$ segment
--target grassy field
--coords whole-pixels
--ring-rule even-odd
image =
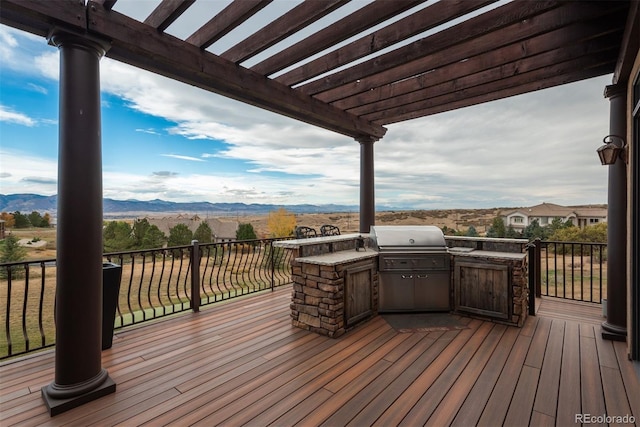
[[[600,263],[600,258],[587,256],[571,258],[570,256],[563,258],[561,254],[557,255],[549,251],[543,251],[541,255],[541,286],[543,294],[591,302],[600,303],[602,298],[606,298],[607,292],[607,261]]]
[[[190,309],[191,280],[189,256],[187,251],[183,257],[174,256],[168,251],[156,251],[130,257],[117,258],[112,261],[122,266],[122,276],[115,322],[116,327],[130,325],[155,318]],[[18,354],[34,348],[50,345],[55,342],[54,307],[56,279],[56,268],[54,264],[33,262],[22,266],[11,280],[0,279],[0,318],[6,323],[0,334],[0,358],[8,356],[11,343],[11,354]],[[263,248],[249,250],[238,245],[236,250],[227,250],[210,253],[203,251],[199,275],[201,282],[201,305],[253,292],[270,287],[271,269],[269,253]],[[276,279],[285,279],[289,272],[288,264],[280,259]]]
[[[46,245],[42,247],[32,247],[29,245],[22,246],[27,250],[27,260],[36,260],[47,259],[56,257],[56,229],[52,227],[53,228],[36,228],[10,229],[9,232],[19,240],[23,239],[45,241]]]

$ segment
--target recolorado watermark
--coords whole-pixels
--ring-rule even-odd
[[[630,414],[624,415],[609,415],[579,414],[575,414],[575,423],[590,424],[609,424],[613,423],[620,424],[634,424],[636,420],[634,416]]]

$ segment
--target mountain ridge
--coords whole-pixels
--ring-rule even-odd
[[[146,201],[142,201],[134,199],[120,200],[103,198],[103,211],[106,216],[127,213],[197,213],[223,216],[241,214],[264,214],[282,208],[295,213],[357,212],[360,207],[352,205],[326,204],[321,205],[307,204],[288,205],[282,204],[260,204],[254,203],[248,204],[240,202],[231,203],[193,202],[174,202],[157,199]],[[0,212],[12,212],[19,211],[25,213],[36,211],[43,213],[47,212],[55,217],[57,210],[57,195],[47,196],[35,194],[25,193],[21,194],[0,194]]]

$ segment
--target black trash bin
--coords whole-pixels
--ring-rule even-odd
[[[103,313],[102,318],[102,350],[108,349],[112,346],[115,318],[119,294],[122,271],[122,267],[116,263],[103,263],[103,305],[102,309]]]

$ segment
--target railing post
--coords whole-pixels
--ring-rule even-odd
[[[535,284],[534,283],[535,289],[535,296],[539,298],[542,296],[541,289],[541,250],[542,244],[540,238],[536,238],[534,242],[535,248],[535,254],[534,258],[535,262],[534,270]]]
[[[536,246],[534,243],[530,243],[527,247],[528,257],[529,261],[528,284],[529,288],[528,303],[528,314],[535,316],[535,312],[536,286],[535,270],[536,258]]]
[[[192,247],[191,254],[191,309],[195,312],[199,312],[200,302],[200,257],[198,240],[191,240]]]
[[[270,240],[269,244],[270,246],[270,255],[271,275],[271,289],[273,292],[275,285],[275,262],[274,251],[273,240]]]

